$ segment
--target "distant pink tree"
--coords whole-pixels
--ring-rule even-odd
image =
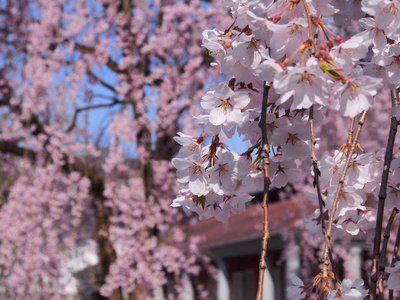
[[[88,299],[122,299],[122,294],[128,294],[130,299],[148,299],[158,287],[167,299],[179,298],[183,273],[196,280],[202,265],[208,265],[208,260],[199,253],[194,239],[188,239],[179,227],[185,220],[185,214],[169,208],[178,188],[170,161],[180,148],[172,139],[179,130],[196,136],[197,128],[190,116],[200,112],[197,102],[210,78],[219,76],[219,70],[209,67],[211,60],[202,46],[202,30],[210,26],[228,27],[230,22],[219,1],[186,1],[156,0],[152,1],[102,0],[47,1],[43,0],[10,0],[0,2],[0,162],[1,168],[0,193],[0,299],[62,299],[71,287],[77,285]],[[195,283],[196,298],[207,297],[201,284]],[[92,271],[71,277],[71,273],[84,272],[87,265],[94,265]],[[97,252],[98,262],[86,256]]]

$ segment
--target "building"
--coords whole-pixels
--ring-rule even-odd
[[[200,244],[200,248],[212,257],[218,266],[218,277],[215,288],[215,292],[213,296],[215,300],[242,300],[255,299],[257,288],[262,235],[263,211],[260,202],[247,208],[245,212],[239,215],[231,215],[229,222],[224,224],[214,219],[201,221],[192,226],[188,226],[186,230],[188,234],[204,236],[204,241]],[[263,300],[279,300],[286,299],[286,291],[290,274],[298,275],[300,266],[300,260],[296,251],[292,252],[284,251],[285,243],[282,237],[286,232],[295,229],[296,222],[302,222],[304,213],[304,201],[296,201],[295,196],[289,200],[270,203],[269,208],[270,232],[271,237],[268,242],[267,263],[268,267],[264,282],[265,286]],[[316,208],[311,205],[306,211],[311,212]]]

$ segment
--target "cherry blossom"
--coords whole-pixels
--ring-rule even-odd
[[[307,67],[298,66],[287,70],[289,72],[280,78],[275,78],[274,83],[274,87],[277,93],[281,95],[276,104],[279,105],[284,103],[293,97],[291,106],[291,110],[308,108],[314,104],[325,105],[325,101],[329,96],[329,84],[322,74],[321,70],[315,59],[309,59]]]
[[[193,154],[198,154],[200,153],[201,145],[201,137],[195,138],[180,132],[176,134],[178,134],[179,135],[174,137],[174,140],[182,146],[179,153],[183,156],[189,156]]]
[[[209,92],[203,96],[201,104],[204,109],[211,110],[209,115],[209,119],[212,124],[216,126],[220,125],[227,121],[227,122],[232,123],[237,125],[241,124],[243,119],[243,115],[241,109],[245,108],[250,101],[250,99],[246,93],[240,92],[235,92],[230,89],[229,86],[223,83],[219,83],[215,90]]]
[[[310,152],[310,147],[307,142],[309,135],[309,128],[305,126],[299,125],[291,124],[285,128],[277,128],[275,132],[276,134],[275,142],[282,148],[282,157],[288,160],[298,158],[303,158],[309,156]]]
[[[368,47],[370,43],[370,39],[366,39],[364,35],[360,34],[354,36],[348,40],[342,43],[337,47],[332,48],[330,54],[339,68],[340,68],[345,75],[348,75],[354,72],[354,66],[359,60],[364,58],[368,51]]]
[[[353,282],[349,279],[345,278],[342,282],[339,289],[331,292],[328,296],[328,300],[338,299],[349,300],[364,299],[364,297],[368,295],[368,293],[366,289],[362,287],[364,283],[362,279],[357,279]]]
[[[189,183],[189,188],[192,193],[196,195],[202,195],[206,192],[207,179],[204,166],[199,155],[198,154],[194,154],[185,159],[174,158],[172,161],[173,166],[177,169],[177,173],[178,181],[184,183]]]
[[[236,182],[237,174],[236,165],[234,161],[233,154],[229,152],[225,152],[218,156],[217,163],[213,166],[207,169],[207,173],[210,177],[209,182],[210,187],[214,190],[215,193],[220,194],[232,194],[237,185],[237,180]]]
[[[389,289],[395,290],[399,290],[400,288],[400,263],[398,260],[393,267],[386,267],[385,270],[388,274],[389,272],[389,277],[387,282]]]
[[[290,182],[296,182],[300,176],[300,172],[297,169],[295,163],[291,161],[287,161],[283,160],[278,156],[272,158],[270,170],[271,174],[271,184],[275,187],[280,188],[286,186]]]
[[[290,286],[287,291],[290,298],[290,299],[294,299],[299,300],[306,299],[305,286],[302,280],[296,276],[292,276],[291,278],[291,282],[293,285],[294,286]]]
[[[395,96],[390,100],[389,89],[399,88],[399,1],[380,0],[344,1],[256,1],[225,1],[225,8],[230,11],[233,18],[228,26],[203,32],[203,44],[215,60],[211,65],[224,75],[216,87],[197,97],[207,114],[193,116],[205,134],[197,161],[203,165],[206,175],[202,180],[207,181],[207,188],[201,197],[187,188],[191,181],[178,179],[186,185],[172,204],[197,213],[201,219],[214,217],[226,223],[231,213],[244,211],[243,202],[250,198],[249,194],[264,189],[263,157],[266,163],[271,186],[284,190],[290,185],[298,193],[320,204],[313,217],[306,213],[305,222],[296,222],[298,228],[304,225],[307,231],[300,229],[298,241],[325,248],[321,272],[307,285],[297,278],[288,292],[293,299],[305,299],[315,292],[318,299],[327,290],[329,299],[363,299],[367,294],[360,279],[355,281],[330,275],[330,250],[337,255],[346,256],[345,251],[335,250],[332,240],[344,243],[361,234],[372,235],[380,219],[386,220],[400,193],[398,146],[393,147],[392,168],[384,168],[384,161],[389,158],[382,146],[386,144],[390,115],[400,119]],[[241,155],[233,152],[224,142],[238,135],[246,144],[246,148]],[[376,207],[383,202],[382,190],[386,187],[384,211]],[[240,195],[246,200],[237,205],[233,199]],[[266,149],[264,143],[269,143],[269,158],[265,158]],[[383,187],[381,182],[387,174],[387,185]],[[266,137],[262,135],[260,127],[266,130]],[[371,282],[372,298],[376,293]],[[342,282],[340,286],[334,285],[333,281]],[[193,144],[189,138],[187,144]]]
[[[270,42],[271,48],[271,57],[278,59],[283,57],[285,55],[289,56],[302,45],[303,42],[307,40],[307,24],[304,18],[297,18],[287,24],[281,25],[276,24],[270,27],[273,34]]]
[[[348,79],[348,81],[336,90],[335,96],[339,101],[337,107],[345,116],[354,117],[363,111],[366,110],[373,105],[373,98],[376,94],[378,89],[382,86],[382,79],[378,78],[373,78],[369,76],[362,75],[357,77]]]
[[[362,0],[361,5],[362,3],[361,9],[366,13],[374,17],[376,21],[378,28],[383,30],[387,28],[392,22],[395,26],[399,24],[400,18],[400,7],[398,3],[385,0],[374,1],[370,0]]]

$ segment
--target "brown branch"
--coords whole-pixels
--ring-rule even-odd
[[[379,198],[376,222],[372,261],[371,280],[369,295],[370,300],[376,299],[376,291],[378,276],[378,267],[380,254],[380,250],[384,209],[387,192],[387,186],[390,167],[393,155],[394,143],[398,125],[399,122],[397,121],[396,116],[391,116],[391,123],[385,156],[381,182],[378,198]],[[398,102],[398,90],[392,90],[392,101],[394,105]]]
[[[75,48],[80,51],[83,52],[92,54],[95,52],[95,48],[93,47],[86,46],[78,43],[75,43]],[[119,73],[124,73],[124,71],[120,70],[117,63],[114,61],[109,57],[106,64],[112,71]],[[63,41],[65,42],[69,41],[67,40]]]
[[[16,142],[6,141],[0,141],[0,152],[5,153],[13,154],[21,157],[25,156],[31,159],[31,160],[35,160],[36,158],[36,154],[33,150],[25,148],[19,147]]]
[[[100,104],[83,107],[81,107],[76,109],[74,114],[73,119],[70,126],[68,127],[67,132],[71,132],[75,126],[77,120],[78,114],[84,111],[100,108],[109,107],[111,107],[117,104],[121,104],[123,102],[114,98],[114,101],[110,103],[102,103]]]
[[[316,42],[314,38],[314,35],[312,30],[312,26],[311,13],[310,11],[307,3],[306,0],[302,0],[306,12],[308,24],[309,30],[309,42],[312,43],[313,46],[315,50],[315,56],[317,56],[318,58],[319,53],[320,53]]]
[[[319,177],[321,176],[320,171],[318,168],[318,160],[316,156],[316,141],[314,128],[314,106],[311,106],[310,109],[309,120],[311,135],[311,156],[313,164],[314,180],[313,185],[317,190],[317,194],[319,206],[320,213],[321,229],[324,236],[326,240],[327,245],[329,242],[326,236],[326,228],[324,216],[324,211],[325,203],[322,198],[321,188],[320,186]],[[333,264],[334,263],[332,254],[329,248],[329,256],[335,276],[334,280],[336,281],[338,277]]]
[[[316,156],[316,143],[314,127],[314,106],[311,106],[309,116],[309,122],[311,134],[311,158],[313,162],[314,181],[313,184],[317,191],[318,200],[319,204],[320,214],[322,233],[325,235],[326,230],[325,225],[324,216],[323,218],[325,204],[322,198],[321,190],[320,185],[319,179],[320,175],[320,171],[318,168],[318,160]]]
[[[38,116],[31,112],[29,118],[25,118],[19,120],[23,126],[27,128],[32,126],[33,124],[35,128],[32,132],[33,135],[43,134],[48,135],[44,128],[44,127],[40,120]],[[0,106],[8,106],[11,112],[15,113],[15,114],[19,115],[22,113],[22,109],[19,105],[15,105],[11,104],[11,99],[13,95],[13,91],[10,86],[6,85],[2,85],[1,88],[8,91],[3,94],[3,96],[0,100]]]
[[[358,122],[358,126],[349,152],[345,166],[340,178],[337,190],[335,196],[331,211],[331,214],[329,219],[328,228],[325,236],[326,238],[326,242],[325,249],[322,262],[322,275],[325,281],[327,280],[329,272],[328,273],[329,263],[329,257],[331,238],[332,236],[333,224],[341,193],[345,180],[348,168],[352,159],[357,146],[357,144],[361,130],[366,118],[367,110],[362,113],[362,114]]]
[[[353,140],[354,128],[355,122],[355,118],[353,118],[355,117],[351,118],[351,124],[348,136],[348,142],[349,146],[351,144]]]
[[[262,109],[261,112],[261,117],[259,125],[261,129],[262,142],[261,146],[262,148],[261,157],[263,161],[264,183],[263,201],[262,206],[264,212],[263,231],[262,247],[259,267],[259,271],[258,288],[257,293],[256,300],[262,300],[264,279],[265,271],[267,267],[266,258],[268,239],[270,238],[268,218],[268,209],[269,195],[270,177],[269,173],[270,157],[269,155],[270,151],[269,143],[268,142],[266,122],[268,98],[268,94],[270,87],[269,83],[264,82]]]
[[[132,13],[132,7],[130,5],[130,1],[128,0],[122,0],[122,6],[123,12],[127,15],[125,16],[130,17]]]
[[[378,298],[379,300],[383,300],[384,299],[383,288],[383,279],[385,268],[385,264],[387,249],[387,247],[389,240],[391,229],[394,219],[399,212],[398,208],[394,208],[391,214],[386,227],[384,234],[384,238],[382,248],[380,255],[378,269],[378,284],[377,282],[379,294],[378,292]]]
[[[3,68],[1,69],[3,70],[7,68],[11,65],[21,52],[23,52],[25,48],[25,46],[18,46],[17,48],[5,64]]]
[[[90,70],[88,71],[88,75],[97,81],[105,87],[112,91],[113,92],[117,94],[117,92],[113,86],[107,83],[96,75]]]

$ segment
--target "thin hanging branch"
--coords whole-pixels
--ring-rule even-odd
[[[315,55],[317,58],[320,54],[320,52],[315,39],[314,36],[312,28],[312,23],[311,16],[312,16],[306,0],[302,0],[306,13],[307,17],[309,33],[309,42],[312,43],[313,46],[315,51]]]
[[[329,257],[331,240],[334,220],[340,197],[340,194],[342,190],[345,180],[348,168],[353,157],[355,151],[357,147],[359,136],[367,115],[367,109],[362,114],[358,122],[358,126],[354,137],[351,146],[350,150],[348,154],[345,166],[341,175],[336,193],[332,207],[327,230],[325,235],[326,241],[325,249],[322,262],[322,275],[324,280],[327,280],[329,272]]]
[[[256,300],[262,300],[264,279],[265,271],[267,267],[266,258],[268,239],[270,238],[268,218],[269,187],[271,182],[269,173],[270,159],[270,147],[268,142],[266,121],[267,111],[268,98],[268,94],[270,87],[269,83],[264,82],[263,95],[263,100],[262,105],[261,116],[259,126],[261,129],[262,142],[261,146],[262,148],[261,157],[263,161],[264,183],[263,200],[262,207],[264,212],[263,229],[262,249],[261,254],[259,268],[259,273],[258,288],[257,293]]]
[[[378,269],[378,281],[377,283],[379,292],[378,297],[379,300],[383,300],[384,299],[383,288],[383,283],[385,267],[385,262],[387,250],[387,246],[389,241],[391,229],[394,219],[399,212],[398,208],[394,208],[391,214],[386,227],[384,234],[384,238],[382,248],[380,255]]]
[[[314,121],[314,106],[310,106],[309,121],[311,136],[311,155],[313,166],[314,178],[313,185],[317,190],[317,194],[319,206],[321,227],[322,232],[325,237],[327,243],[329,242],[326,237],[326,227],[325,223],[324,212],[325,202],[323,201],[320,184],[319,177],[321,176],[320,171],[318,167],[318,160],[316,156],[316,143]],[[331,252],[329,248],[329,258],[331,262],[332,266],[332,270],[335,270],[333,263],[333,258]],[[335,274],[335,282],[338,274]]]
[[[355,118],[353,118],[355,117],[351,118],[351,124],[348,136],[348,143],[350,146],[353,140],[354,128],[355,122]]]
[[[318,160],[316,156],[316,141],[314,127],[314,106],[311,106],[309,114],[309,122],[311,134],[311,156],[313,164],[314,180],[313,184],[317,191],[318,200],[319,204],[320,214],[322,233],[325,235],[326,230],[324,216],[324,210],[325,204],[322,198],[321,190],[320,186],[319,177],[321,176],[320,171],[318,168]]]
[[[398,226],[398,227],[396,240],[394,245],[392,261],[391,262],[390,267],[393,267],[398,260],[398,255],[400,244],[400,222]],[[392,289],[389,289],[389,300],[393,300],[394,294],[394,293]]]
[[[390,166],[393,156],[394,143],[398,125],[399,122],[397,121],[396,116],[391,116],[391,123],[385,156],[381,182],[378,198],[379,198],[376,222],[373,252],[372,262],[371,281],[369,295],[369,299],[372,300],[376,299],[376,290],[378,278],[378,269],[379,261],[383,219],[385,202],[387,193],[387,186]],[[391,91],[392,101],[392,106],[399,105],[399,96],[398,98],[399,90],[395,89]]]

